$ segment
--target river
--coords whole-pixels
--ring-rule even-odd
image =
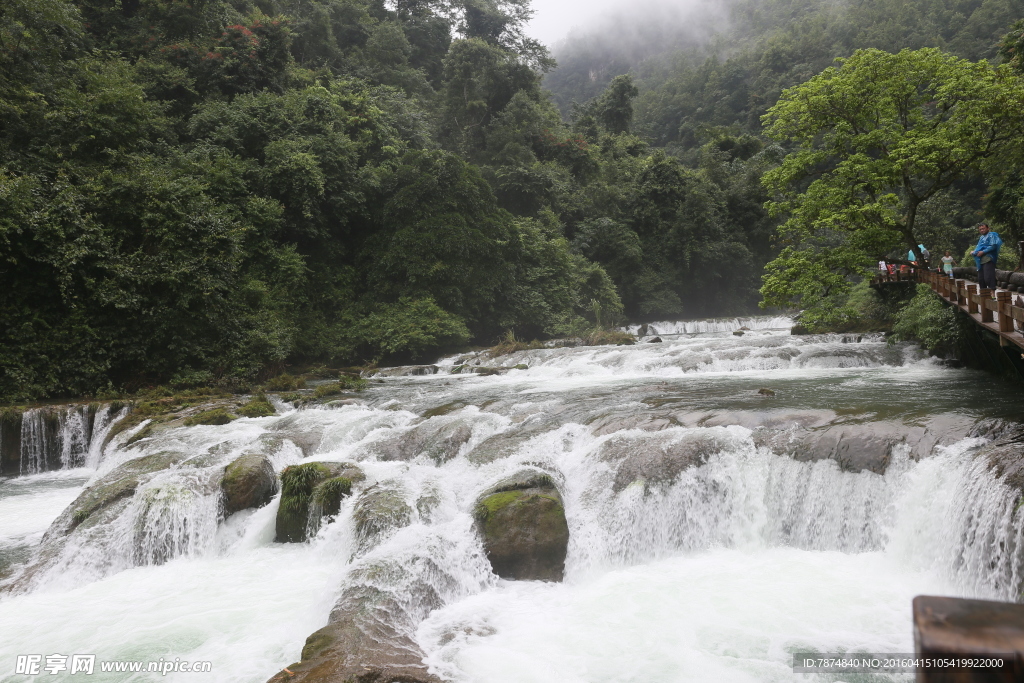
[[[78,466],[0,480],[0,572],[13,573],[33,557],[46,529],[86,486],[127,460],[164,451],[203,455],[206,470],[170,470],[159,476],[189,494],[169,501],[139,490],[118,523],[60,547],[59,556],[20,589],[0,595],[0,681],[195,681],[262,683],[298,656],[306,637],[323,625],[344,587],[371,580],[407,605],[397,622],[421,648],[433,673],[457,683],[670,683],[686,681],[911,681],[912,674],[827,676],[792,672],[793,652],[913,652],[910,601],[918,593],[1015,599],[1020,582],[1022,524],[1014,492],[972,456],[1024,412],[1024,391],[979,372],[948,367],[907,344],[890,346],[878,335],[789,336],[786,319],[757,319],[653,326],[663,342],[624,346],[538,349],[492,359],[474,353],[440,360],[433,375],[386,370],[354,401],[298,410],[282,403],[276,416],[169,430],[125,448],[121,436]],[[276,470],[308,460],[358,462],[371,483],[398,491],[414,510],[410,522],[361,555],[353,531],[352,496],[309,543],[273,543],[277,502],[220,520],[217,501],[195,481],[249,451],[269,454]],[[524,467],[545,470],[559,484],[570,532],[564,583],[500,581],[490,572],[470,516],[476,499],[489,485]],[[100,661],[210,661],[213,673],[15,674],[16,657],[28,654],[95,654]],[[672,469],[673,456],[698,453],[700,466]],[[470,373],[476,365],[509,369],[492,375]],[[428,604],[415,598],[426,584],[435,598]],[[733,336],[740,321],[752,330]]]

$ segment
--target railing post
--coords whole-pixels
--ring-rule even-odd
[[[967,292],[967,298],[968,312],[972,314],[978,313],[978,304],[975,299],[975,295],[977,292],[977,284],[970,284],[966,286]]]
[[[992,309],[990,307],[990,303],[992,300],[993,290],[989,289],[981,289],[978,294],[980,299],[979,304],[981,319],[982,323],[989,323],[994,322],[993,313]]]
[[[965,293],[966,291],[966,281],[962,279],[957,279],[955,282],[955,300],[958,305],[966,305],[967,301]]]
[[[1011,292],[1002,290],[995,293],[999,308],[999,328],[1000,332],[1013,333],[1013,321],[1010,313],[1011,303]]]

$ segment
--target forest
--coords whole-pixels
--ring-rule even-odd
[[[873,70],[887,58],[894,83],[909,60],[929,73],[917,91],[958,79],[980,84],[967,99],[1007,94],[1000,112],[973,110],[949,136],[962,135],[979,120],[993,121],[1001,134],[1019,129],[1007,111],[1016,96],[1024,4],[1017,0],[817,1],[733,0],[680,36],[664,30],[641,49],[601,34],[575,37],[553,54],[526,34],[529,0],[9,0],[0,6],[0,401],[112,395],[152,385],[246,387],[303,363],[346,366],[414,359],[464,345],[582,335],[626,322],[750,313],[762,302],[785,309],[842,310],[853,282],[877,256],[904,252],[906,239],[928,239],[930,249],[966,250],[974,222],[985,216],[1020,238],[1023,156],[1004,135],[942,178],[915,206],[918,228],[818,232],[807,190],[837,163],[801,155],[834,121],[799,131],[785,125],[787,95],[855,52]],[[892,190],[897,204],[907,199],[906,187]],[[846,198],[865,216],[863,198]]]

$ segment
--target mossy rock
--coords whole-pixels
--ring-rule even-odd
[[[226,467],[221,484],[225,505],[225,513],[230,515],[241,510],[262,507],[272,500],[278,489],[277,478],[270,460],[266,456],[259,454],[246,454],[235,460]]]
[[[356,467],[346,463],[331,463],[311,462],[285,468],[281,475],[282,497],[276,520],[276,542],[304,542],[307,538],[310,519],[310,504],[318,503],[322,515],[337,514],[341,499],[350,493],[352,483],[363,479],[365,475]],[[317,489],[324,484],[328,486],[318,494]]]
[[[238,408],[237,412],[244,417],[253,418],[275,415],[276,411],[264,393],[258,393],[251,398],[247,403]]]
[[[238,418],[236,416],[229,414],[225,408],[221,407],[201,412],[184,420],[184,426],[209,425],[224,425]]]
[[[267,683],[426,683],[442,683],[441,679],[430,674],[422,660],[424,656],[419,647],[397,623],[407,608],[394,593],[363,583],[345,588],[331,613],[329,623],[308,637],[302,650],[301,661],[288,665],[287,669],[272,677]],[[401,568],[391,568],[389,573],[393,572]]]
[[[281,374],[269,380],[264,384],[264,388],[269,391],[281,392],[284,391],[293,391],[305,387],[306,382],[304,378],[286,374]]]
[[[364,390],[368,384],[366,380],[357,377],[353,377],[343,374],[338,382],[329,382],[318,386],[314,389],[313,396],[316,400],[340,394],[346,392],[356,392]]]
[[[337,515],[340,510],[340,505],[343,498],[351,494],[352,482],[349,478],[340,476],[324,480],[314,488],[311,497],[311,503],[318,507],[322,516],[330,516]]]
[[[518,485],[513,482],[481,497],[474,510],[476,525],[483,539],[484,549],[495,573],[504,579],[561,581],[563,577],[569,532],[561,497],[547,475],[532,473],[515,488],[506,488]]]

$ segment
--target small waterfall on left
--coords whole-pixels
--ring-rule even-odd
[[[114,423],[126,415],[128,410],[120,405],[104,404],[77,404],[33,408],[22,412],[10,410],[0,414],[0,474],[22,476],[54,470],[63,470],[84,467],[96,467],[102,455],[103,445]]]

